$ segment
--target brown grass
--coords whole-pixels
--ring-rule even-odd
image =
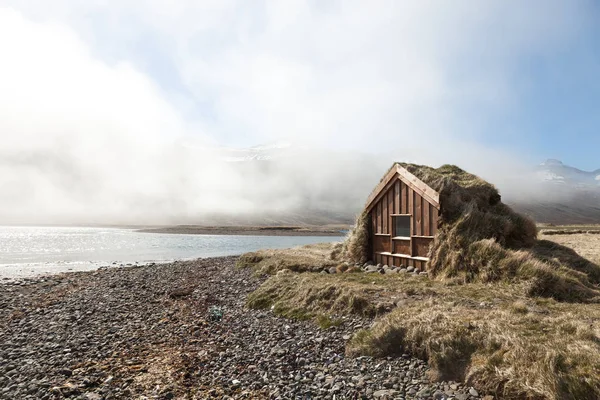
[[[600,263],[600,235],[594,234],[567,234],[563,235],[554,235],[549,238],[549,241],[555,242],[559,245],[576,250],[577,254],[587,259],[595,261],[597,264]]]
[[[259,287],[256,291],[249,295],[247,303],[251,308],[273,308],[276,313],[286,317],[301,315],[310,317],[314,315],[331,313],[338,314],[352,314],[368,316],[376,316],[387,312],[397,304],[422,300],[433,293],[432,287],[436,284],[425,277],[406,274],[385,275],[379,274],[353,273],[333,274],[297,274],[289,273],[280,273],[270,278]]]
[[[292,248],[290,249],[276,250],[268,249],[244,254],[238,259],[237,266],[241,268],[252,268],[259,274],[274,274],[282,270],[289,270],[295,272],[318,272],[325,268],[335,267],[339,265],[339,262],[331,259],[331,254],[334,248],[340,245],[333,243],[321,243]]]
[[[459,292],[430,297],[421,307],[401,307],[379,320],[372,329],[358,332],[346,348],[349,355],[363,355],[386,356],[406,351],[428,360],[432,370],[432,379],[461,380],[499,398],[510,399],[600,399],[600,309],[597,305],[567,304],[554,301],[519,297],[518,292],[508,298],[496,296],[502,292],[513,292],[513,288],[492,286],[486,288],[472,284],[461,286]],[[479,290],[478,297],[462,289]]]
[[[355,224],[346,237],[341,248],[341,259],[349,262],[353,264],[364,264],[369,258],[368,250],[369,248],[369,237],[368,233],[369,215],[365,209],[356,219]],[[338,258],[335,254],[334,258]]]

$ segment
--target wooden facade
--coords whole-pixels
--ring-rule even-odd
[[[367,210],[370,220],[369,232],[372,260],[376,263],[398,266],[411,266],[425,270],[428,259],[429,248],[437,231],[440,207],[439,200],[439,194],[402,167],[396,164],[383,179],[370,196],[367,202]]]

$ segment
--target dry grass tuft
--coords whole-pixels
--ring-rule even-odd
[[[320,271],[325,268],[336,267],[340,262],[331,259],[330,255],[333,249],[339,246],[339,243],[321,243],[286,249],[276,250],[268,249],[244,254],[237,260],[237,266],[241,268],[251,268],[255,270],[257,274],[274,274],[281,270],[286,269],[295,272],[301,272]]]
[[[410,295],[416,298],[422,298],[431,293],[432,282],[425,277],[408,275],[396,275],[392,277],[388,275],[359,273],[327,274],[299,274],[289,273],[272,276],[254,292],[248,296],[247,305],[252,308],[268,308],[273,307],[274,311],[282,316],[295,318],[299,315],[311,315],[332,313],[353,314],[368,316],[374,316],[389,311],[394,305],[394,301],[405,299]]]
[[[432,297],[421,308],[411,307],[398,308],[380,320],[371,330],[358,332],[347,347],[348,355],[363,355],[386,356],[406,351],[429,360],[433,379],[447,379],[463,380],[501,399],[600,399],[600,307],[593,305],[558,303],[552,300],[522,299],[516,302],[490,299],[492,306],[481,306],[465,301],[467,293],[449,298]],[[493,294],[501,288],[489,287]]]
[[[367,212],[363,211],[356,219],[355,225],[349,232],[342,245],[339,256],[344,260],[353,264],[364,264],[369,258],[368,250],[369,248],[369,240],[368,227],[369,221]]]

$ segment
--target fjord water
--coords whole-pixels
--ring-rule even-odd
[[[314,243],[339,241],[340,237],[300,236],[256,236],[234,235],[192,235],[141,233],[131,229],[80,227],[0,227],[0,277],[22,277],[76,270],[91,270],[102,266],[157,262],[166,262],[175,260],[234,255],[265,248],[285,248]]]

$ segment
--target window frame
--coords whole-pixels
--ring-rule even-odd
[[[410,239],[412,235],[411,229],[412,227],[412,215],[410,214],[393,214],[392,217],[392,234],[393,232],[392,238],[405,239]],[[403,228],[408,231],[406,232],[402,232],[404,233],[408,233],[408,235],[399,235],[397,231],[397,222],[396,222],[398,218],[405,218],[408,222],[408,226]]]

